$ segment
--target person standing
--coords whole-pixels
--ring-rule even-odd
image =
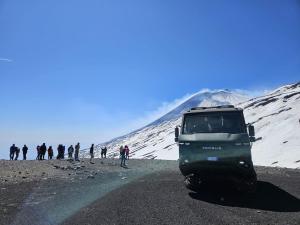
[[[106,153],[107,149],[105,145],[104,147],[101,147],[101,158],[106,158]]]
[[[48,151],[48,160],[52,160],[54,154],[52,146],[49,146]]]
[[[73,155],[74,149],[72,144],[68,149],[68,157],[69,159],[73,159]]]
[[[26,160],[27,158],[27,156],[28,148],[25,144],[22,149],[23,155],[23,160]]]
[[[19,155],[20,151],[20,148],[16,147],[15,150],[16,153],[15,160],[18,160]]]
[[[129,160],[129,151],[130,151],[128,146],[126,144],[125,148],[126,160]]]
[[[75,161],[79,161],[79,156],[80,144],[79,141],[75,147]]]
[[[104,158],[107,158],[107,147],[105,145],[104,150]]]
[[[40,150],[40,146],[38,145],[36,149],[37,151],[37,155],[36,160],[39,160],[40,158],[41,151]]]
[[[126,160],[125,153],[125,149],[122,145],[120,148],[120,154],[121,162],[120,166],[123,167],[124,166],[125,167],[126,166],[125,162]]]
[[[65,149],[63,145],[61,144],[59,144],[58,149],[58,154],[57,159],[64,159]]]
[[[90,163],[92,163],[92,159],[94,158],[94,144],[92,144],[90,148],[90,155],[91,159],[90,157]]]
[[[62,156],[61,154],[62,158],[63,160],[65,156],[65,151],[66,149],[64,145],[62,145]]]
[[[61,148],[62,150],[62,146],[60,143],[57,148],[57,159],[61,159],[61,150],[62,152]]]
[[[57,154],[56,159],[59,159],[60,153],[59,155],[60,145],[58,145],[57,150]]]
[[[44,142],[40,148],[40,152],[41,152],[40,156],[40,160],[44,160],[45,159],[45,155],[47,151],[47,148],[45,143]]]
[[[14,143],[10,148],[10,160],[14,160],[14,154],[15,156],[16,147]]]

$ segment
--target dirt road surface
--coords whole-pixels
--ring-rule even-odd
[[[62,224],[66,225],[111,224],[121,225],[144,224],[251,224],[300,224],[300,171],[292,169],[256,167],[259,181],[257,192],[253,195],[244,195],[236,192],[231,187],[220,184],[214,184],[203,186],[197,193],[184,188],[183,178],[178,169],[177,161],[147,160],[128,160],[128,168],[120,168],[118,160],[97,160],[91,165],[87,159],[79,163],[64,161],[36,161],[18,162],[0,161],[0,225],[35,225]]]

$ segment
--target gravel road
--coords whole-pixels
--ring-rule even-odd
[[[18,163],[5,161],[0,163],[1,172],[0,193],[0,224],[27,225],[61,224],[65,225],[112,224],[120,225],[145,224],[293,224],[300,225],[300,171],[278,168],[256,167],[259,183],[257,193],[251,196],[244,195],[236,193],[231,187],[220,184],[213,184],[203,187],[197,192],[193,192],[185,188],[183,184],[183,179],[178,170],[176,161],[146,160],[130,160],[128,168],[120,168],[118,160],[95,160],[95,164],[89,164],[88,161],[75,164],[71,162],[54,160],[50,162],[36,162],[32,161]],[[28,169],[27,178],[23,178],[19,172]],[[29,170],[34,163],[35,172]],[[8,172],[13,168],[15,172]],[[7,175],[3,179],[3,174]]]

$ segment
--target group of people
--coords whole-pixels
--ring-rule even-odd
[[[47,151],[47,148],[45,143],[44,143],[40,146],[38,145],[36,149],[37,149],[37,155],[36,159],[39,160],[45,160],[45,156]],[[52,147],[51,145],[48,150],[48,160],[49,158],[49,149],[51,152]],[[52,149],[52,153],[53,155],[53,151]]]
[[[14,143],[10,148],[10,160],[18,160],[20,152],[20,148],[16,146],[15,145]],[[28,148],[25,144],[22,149],[23,155],[23,160],[26,160],[27,156]]]
[[[39,144],[36,148],[37,152],[37,155],[36,160],[45,160],[45,156],[47,152],[48,154],[48,160],[52,160],[54,156],[54,152],[52,146],[47,147],[45,143],[44,143],[40,146]],[[79,161],[79,159],[80,143],[77,143],[74,148],[72,144],[70,145],[67,150],[68,155],[68,159],[73,160],[73,153],[74,155],[74,159],[75,161]],[[120,151],[121,167],[125,167],[126,165],[126,160],[129,160],[129,148],[126,144],[125,147],[121,146]],[[10,148],[10,160],[18,160],[18,159],[20,152],[20,148],[19,148],[13,144]],[[57,159],[64,159],[66,154],[66,148],[63,144],[59,144],[57,148]],[[27,158],[28,147],[25,144],[22,149],[23,155],[23,160],[26,160]],[[106,158],[107,156],[107,147],[105,146],[101,148],[101,158]],[[93,143],[90,148],[90,162],[93,163],[92,161],[94,157],[94,150],[95,148]]]
[[[126,160],[129,160],[129,153],[130,151],[128,146],[126,144],[124,148],[123,146],[124,145],[121,145],[119,151],[120,149],[120,156],[121,162],[120,166],[122,167],[126,167]],[[92,144],[90,148],[90,162],[93,163],[94,153],[94,144]],[[106,158],[107,150],[107,148],[105,147],[101,147],[101,158]]]
[[[54,151],[51,145],[47,149],[47,147],[45,143],[44,143],[40,146],[39,144],[36,148],[37,152],[36,160],[45,160],[46,153],[48,153],[48,160],[52,160],[54,156]],[[80,143],[77,143],[74,148],[72,144],[68,149],[68,159],[73,159],[73,153],[75,153],[74,155],[74,159],[79,162],[79,157]],[[20,148],[18,148],[14,143],[10,148],[10,160],[18,160],[20,152]],[[59,144],[57,148],[57,159],[64,159],[65,157],[65,146],[61,144]],[[23,153],[23,160],[26,160],[27,158],[28,147],[25,144],[22,149]]]
[[[67,150],[68,155],[68,159],[73,159],[73,155],[74,153],[74,157],[75,161],[79,161],[79,157],[80,143],[77,143],[74,149],[73,145],[70,145]],[[64,159],[65,157],[65,153],[66,147],[64,145],[60,144],[57,149],[58,153],[57,155],[57,159]]]
[[[90,160],[91,164],[94,157],[94,150],[95,148],[93,143],[90,148]],[[107,147],[105,146],[103,147],[101,147],[101,158],[106,158],[107,152]]]

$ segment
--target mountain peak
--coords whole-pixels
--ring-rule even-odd
[[[163,122],[167,121],[174,120],[181,116],[181,114],[191,108],[195,107],[204,106],[208,107],[210,106],[227,105],[231,104],[235,105],[242,102],[249,100],[251,98],[248,96],[228,89],[212,90],[204,89],[192,95],[184,102],[169,112],[167,114],[148,125],[148,126],[152,125],[156,125]]]

